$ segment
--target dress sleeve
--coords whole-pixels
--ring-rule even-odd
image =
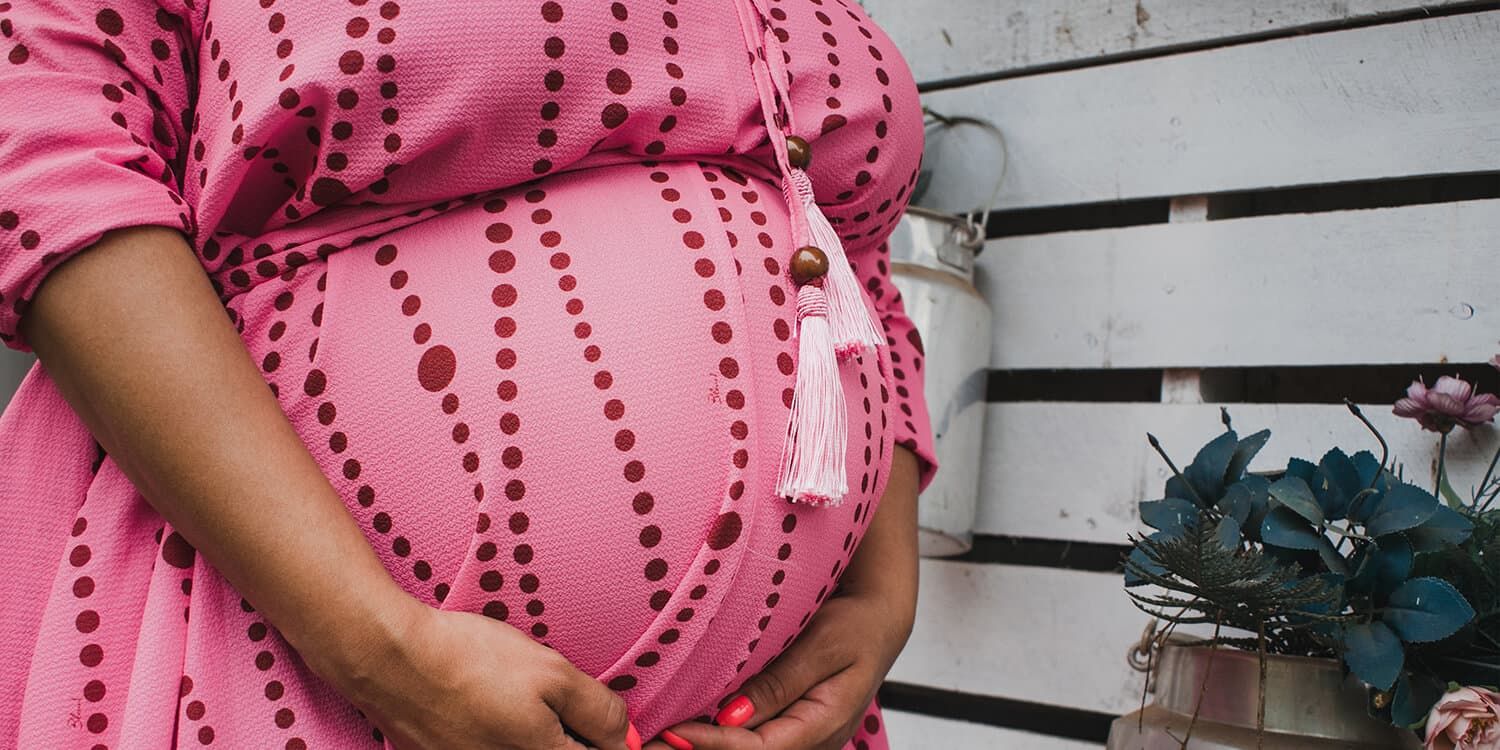
[[[934,478],[938,467],[934,437],[924,392],[924,349],[920,333],[905,312],[901,295],[890,278],[888,242],[883,241],[878,245],[851,258],[851,265],[873,299],[889,348],[895,392],[892,396],[895,407],[895,443],[913,451],[919,461],[919,489],[925,490]]]
[[[163,225],[191,233],[192,215],[183,196],[182,173],[189,127],[196,52],[189,8],[144,0],[28,0],[0,3],[0,197],[0,340],[12,349],[30,350],[18,331],[18,322],[43,279],[63,261],[93,244],[108,230],[137,225]]]

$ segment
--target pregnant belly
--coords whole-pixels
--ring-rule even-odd
[[[883,487],[891,449],[885,352],[867,353],[842,369],[850,408],[850,495],[842,507],[819,509],[790,504],[774,494],[796,358],[793,297],[782,263],[791,253],[784,205],[776,187],[719,167],[671,163],[617,166],[567,174],[457,204],[416,223],[332,254],[322,272],[303,273],[285,289],[256,289],[235,302],[251,349],[265,365],[284,407],[398,583],[433,606],[485,613],[531,634],[623,694],[643,732],[701,714],[792,641],[846,566]]]

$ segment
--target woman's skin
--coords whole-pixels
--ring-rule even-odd
[[[438,610],[409,595],[394,582],[281,410],[181,233],[159,226],[113,230],[49,274],[22,319],[22,333],[61,392],[105,450],[153,507],[283,635],[308,667],[353,703],[401,750],[424,748],[555,750],[584,748],[562,726],[601,750],[626,749],[627,708],[619,696],[510,625],[476,614]],[[847,738],[910,630],[915,600],[915,458],[898,449],[886,494],[862,546],[842,579],[845,594],[826,603],[800,639],[745,690],[755,707],[754,730],[684,725],[678,734],[700,748],[822,748]]]

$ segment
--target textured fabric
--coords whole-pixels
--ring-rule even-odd
[[[922,388],[922,346],[889,279],[884,243],[908,198],[920,157],[922,119],[911,75],[892,44],[852,1],[784,0],[765,4],[789,74],[793,130],[814,145],[809,175],[890,342],[841,366],[850,415],[849,496],[840,508],[793,506],[773,493],[796,365],[789,216],[750,69],[743,3],[658,0],[454,3],[437,0],[331,3],[33,2],[0,6],[0,339],[26,349],[15,326],[45,273],[111,228],[148,224],[182,229],[285,411],[398,583],[431,605],[486,613],[530,633],[621,693],[644,734],[704,714],[789,644],[836,585],[886,486],[893,443],[916,451],[925,487],[936,469]],[[380,747],[383,741],[133,489],[37,367],[0,420],[0,533],[11,548],[0,635],[0,747]],[[853,748],[885,747],[873,705]]]

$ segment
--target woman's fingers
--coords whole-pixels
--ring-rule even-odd
[[[600,750],[641,750],[640,740],[629,721],[626,706],[622,698],[591,677],[561,659],[565,666],[561,669],[563,678],[554,695],[548,696],[547,701],[564,725]]]
[[[804,695],[808,690],[849,666],[853,660],[847,648],[824,637],[813,628],[804,633],[785,651],[758,673],[743,684],[739,694],[726,703],[715,716],[715,723],[722,726],[753,728],[777,715]]]
[[[694,723],[687,723],[672,727],[671,731],[692,746],[693,750],[819,750],[841,747],[853,733],[857,722],[869,700],[869,691],[853,670],[846,670],[817,684],[779,713],[768,717],[752,730],[740,727]]]

